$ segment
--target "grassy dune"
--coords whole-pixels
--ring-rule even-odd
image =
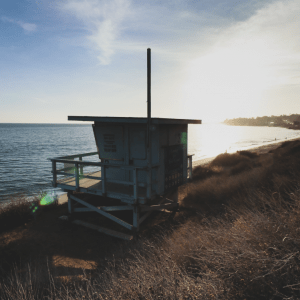
[[[62,213],[67,207],[55,206],[44,211],[40,210],[36,220],[30,220],[27,204],[19,203],[3,210],[0,214],[0,227],[4,231],[0,235],[0,254],[1,260],[0,299],[300,299],[300,141],[284,142],[280,147],[264,154],[243,151],[232,154],[221,154],[208,165],[195,167],[193,171],[193,182],[184,187],[186,193],[180,202],[180,211],[174,216],[157,212],[142,230],[143,236],[133,243],[122,242],[112,238],[101,237],[96,245],[97,236],[87,231],[82,231],[73,227],[61,228],[53,226],[64,239],[65,247],[67,242],[78,241],[70,246],[80,249],[91,248],[92,254],[84,258],[86,263],[90,257],[97,262],[97,267],[92,270],[85,266],[79,274],[60,269],[48,260],[44,254],[58,253],[58,248],[44,253],[36,239],[27,237],[24,223],[35,232],[40,229],[42,220],[50,220]],[[49,240],[55,245],[55,233],[49,229],[44,244]],[[29,238],[34,256],[27,251],[25,256],[22,253]],[[9,237],[19,234],[21,239],[9,242]],[[3,228],[8,216],[11,222]],[[60,271],[69,276],[58,276]],[[79,241],[85,237],[82,246]],[[67,252],[79,254],[71,251],[69,247]],[[39,250],[43,255],[38,256]],[[22,260],[15,260],[22,256]]]

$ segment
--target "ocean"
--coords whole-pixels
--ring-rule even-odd
[[[22,193],[29,198],[34,196],[43,192],[54,192],[59,195],[63,193],[58,189],[53,189],[51,185],[52,177],[51,171],[52,165],[48,158],[52,158],[60,156],[92,152],[97,151],[91,124],[87,125],[75,124],[20,124],[0,123],[0,201],[7,202],[13,196]],[[204,124],[200,125],[189,125],[188,134],[188,154],[194,154],[193,161],[215,156],[221,153],[228,152],[233,152],[263,145],[277,141],[282,141],[293,138],[300,137],[300,131],[290,130],[283,128],[276,127],[238,126],[230,126],[222,124]],[[89,158],[89,160],[96,161],[97,157],[93,155],[94,159]]]

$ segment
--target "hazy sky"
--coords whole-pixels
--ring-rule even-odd
[[[263,0],[206,0],[192,1],[184,0],[144,1],[122,0],[63,0],[59,1],[41,0],[3,0],[0,4],[0,122],[61,123],[67,122],[67,115],[146,117],[147,112],[146,73],[146,55],[148,47],[152,49],[152,117],[201,119],[205,122],[221,121],[227,118],[300,113],[300,0],[271,1]]]

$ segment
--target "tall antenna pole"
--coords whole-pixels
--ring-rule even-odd
[[[147,115],[148,135],[147,139],[148,148],[150,145],[150,136],[151,118],[151,50],[149,47],[147,50]]]
[[[151,50],[149,47],[147,50],[147,157],[148,163],[147,194],[147,198],[151,200],[152,182],[152,173],[151,152]]]

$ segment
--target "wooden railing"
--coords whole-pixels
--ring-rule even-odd
[[[75,190],[80,192],[80,179],[83,178],[93,179],[101,181],[102,187],[98,194],[105,195],[108,193],[106,187],[107,183],[113,183],[120,184],[128,186],[133,186],[133,194],[130,198],[136,203],[138,199],[138,187],[146,187],[146,198],[151,199],[151,192],[152,190],[149,184],[147,183],[138,182],[137,171],[140,170],[147,170],[148,167],[143,167],[127,165],[115,165],[105,162],[99,162],[83,161],[82,158],[88,156],[97,155],[99,152],[92,152],[90,153],[82,154],[59,157],[51,159],[52,163],[52,167],[53,179],[52,183],[53,187],[63,187],[67,188],[65,184],[61,184],[57,179],[57,175],[62,175],[66,176],[75,177]],[[111,179],[106,178],[106,167],[122,169],[132,171],[132,181],[117,180]],[[86,166],[90,166],[101,167],[101,176],[91,176],[91,174],[84,174],[82,169]],[[65,168],[57,169],[57,163],[62,163],[75,166]],[[71,169],[75,169],[73,173],[67,172]],[[157,168],[159,165],[153,165],[152,168]],[[152,185],[156,183],[155,181],[152,181]],[[77,158],[80,160],[73,160]],[[72,188],[70,185],[69,187],[71,190]],[[128,195],[124,195],[124,196],[128,197]]]
[[[107,194],[107,183],[121,184],[127,186],[133,186],[133,195],[129,196],[129,203],[137,203],[139,198],[143,200],[150,199],[156,195],[152,193],[152,184],[156,184],[158,181],[152,181],[150,185],[148,176],[147,183],[142,182],[138,182],[137,172],[140,170],[148,170],[147,166],[143,167],[128,165],[115,165],[108,162],[101,162],[83,161],[82,158],[89,156],[98,155],[98,152],[92,152],[88,153],[59,157],[51,159],[52,165],[53,180],[52,183],[53,187],[60,187],[64,189],[68,189],[78,191],[86,191],[86,189],[80,187],[80,179],[84,178],[93,179],[101,181],[101,189],[94,192],[95,194],[111,196],[113,199],[117,196]],[[132,181],[127,181],[111,179],[106,178],[106,170],[108,167],[122,169],[132,171]],[[101,167],[101,176],[94,176],[90,173],[86,174],[83,173],[83,168],[88,166]],[[75,187],[59,182],[57,178],[58,175],[62,175],[66,176],[75,177]],[[192,155],[187,155],[188,163],[188,177],[190,181],[192,178]],[[138,197],[138,187],[146,187],[146,197]],[[73,167],[65,167],[57,170],[57,163],[63,163],[69,165],[73,165]],[[152,165],[152,169],[159,167],[157,163],[156,165]],[[71,168],[75,172],[68,172]],[[128,197],[127,193],[122,199]]]

